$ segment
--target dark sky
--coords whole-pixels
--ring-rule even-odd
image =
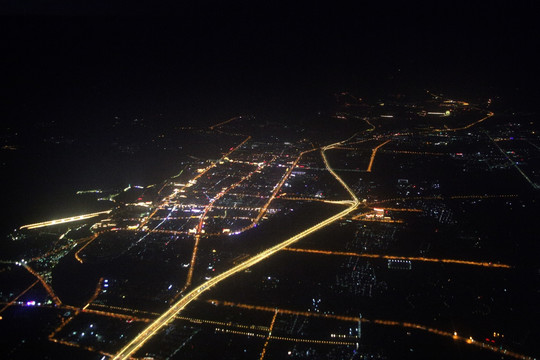
[[[409,2],[398,6],[390,2],[379,2],[375,5],[296,5],[252,4],[248,5],[212,4],[170,7],[96,1],[63,3],[56,1],[8,1],[1,10],[2,84],[7,117],[13,119],[56,113],[65,118],[84,109],[99,115],[119,111],[147,112],[208,111],[240,112],[281,107],[284,112],[318,101],[318,96],[348,89],[364,92],[387,86],[392,82],[423,88],[435,86],[471,93],[477,88],[523,88],[533,92],[538,78],[536,52],[538,48],[538,33],[533,2],[522,2],[517,6],[505,0],[484,5],[450,2],[419,6]]]

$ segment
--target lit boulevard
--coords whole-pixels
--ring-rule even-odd
[[[433,130],[434,132],[451,131],[456,131],[468,129],[488,119],[494,115],[494,113],[492,112],[488,112],[488,114],[484,117],[467,125],[462,127],[452,128],[435,129]]]
[[[483,194],[484,195],[467,195],[443,196],[426,196],[408,197],[404,197],[384,199],[378,200],[367,205],[374,206],[384,203],[393,202],[397,202],[423,200],[443,200],[448,199],[455,200],[478,199],[484,199],[507,198],[516,198],[520,195],[513,194],[487,195]]]
[[[87,239],[82,239],[84,240],[82,241],[87,240],[86,244],[84,245],[75,252],[74,256],[78,262],[83,263],[84,261],[79,256],[80,253],[89,245],[99,236],[99,233],[97,233],[93,235],[95,236],[90,237]]]
[[[522,176],[534,189],[539,189],[540,185],[537,184],[532,181],[518,165],[517,162],[513,161],[508,155],[497,143],[489,134],[486,134],[488,137],[501,153],[511,164]]]
[[[282,200],[301,201],[314,201],[340,205],[350,205],[354,202],[350,200],[330,200],[318,198],[310,197],[284,197],[282,196],[278,198]]]
[[[37,278],[48,293],[51,298],[56,305],[61,305],[62,303],[61,301],[54,292],[51,286],[47,283],[43,277],[36,272],[29,266],[25,263],[22,263],[22,266],[29,272]]]
[[[18,299],[26,293],[32,288],[40,281],[38,280],[37,280],[20,293],[2,308],[0,310],[0,314],[15,303]]]
[[[372,150],[372,154],[370,158],[370,161],[368,167],[366,171],[370,173],[375,159],[376,154],[379,148],[380,148],[392,140],[387,140],[376,147]]]
[[[59,225],[65,223],[77,221],[84,220],[95,217],[100,215],[107,214],[111,212],[111,210],[106,210],[108,211],[104,211],[87,214],[80,215],[66,218],[59,219],[47,221],[31,224],[21,226],[20,229],[34,229],[48,226]]]
[[[233,121],[241,118],[241,116],[237,117],[234,117],[230,119],[224,121],[213,125],[209,127],[212,131],[213,130],[222,126]]]
[[[488,262],[481,262],[452,259],[441,259],[435,258],[415,257],[397,256],[365,253],[345,252],[321,250],[294,248],[284,248],[285,251],[305,253],[326,255],[349,256],[367,258],[375,258],[391,260],[404,260],[426,262],[442,263],[477,266],[493,268],[503,268],[510,269],[510,265]]]
[[[255,220],[253,226],[257,224],[263,216],[267,210],[271,202],[274,200],[284,184],[289,177],[301,158],[305,154],[314,150],[307,150],[309,151],[302,152],[293,163],[289,168],[286,173],[278,184],[275,188],[270,197],[263,207],[260,211],[259,214]]]
[[[275,321],[278,314],[278,309],[276,309],[272,318],[270,326],[269,325],[268,336],[263,346],[263,347],[260,358],[260,360],[263,360],[266,352],[266,349],[270,340],[270,339],[272,336],[272,331],[274,327]]]

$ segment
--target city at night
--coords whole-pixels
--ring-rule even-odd
[[[0,224],[0,359],[158,360],[203,359],[355,359],[537,359],[540,354],[538,305],[540,301],[539,227],[540,209],[540,132],[537,52],[539,33],[533,2],[418,4],[315,4],[229,3],[197,5],[117,5],[104,1],[63,4],[49,1],[9,2],[0,6],[2,93],[0,143],[3,215]]]

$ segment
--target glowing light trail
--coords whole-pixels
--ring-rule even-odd
[[[194,289],[172,306],[162,315],[151,324],[115,355],[114,359],[127,359],[162,328],[173,320],[178,313],[201,294],[225,279],[256,264],[269,257],[275,253],[305,237],[310,234],[319,230],[327,226],[352,212],[357,208],[358,203],[327,219],[312,227],[256,255],[242,263],[220,274]]]
[[[493,116],[495,114],[492,112],[488,112],[488,114],[484,117],[480,119],[465,126],[457,128],[450,128],[438,129],[434,129],[431,131],[436,132],[451,131],[455,131],[464,130],[469,128],[480,123]]]
[[[57,343],[68,346],[78,348],[92,352],[94,352],[98,353],[103,356],[112,357],[113,355],[96,349],[90,346],[85,346],[70,342],[53,338],[48,339],[52,342]]]
[[[74,256],[78,262],[82,264],[83,262],[83,261],[79,256],[80,252],[83,250],[98,237],[99,234],[97,233],[88,239],[89,241],[76,252],[75,252]]]
[[[84,310],[89,307],[91,303],[95,300],[101,291],[102,284],[104,279],[102,276],[99,280],[95,290],[93,294],[86,304],[83,308],[83,310]]]
[[[465,195],[445,196],[447,197],[441,196],[428,196],[408,197],[394,198],[379,200],[369,204],[371,206],[375,206],[383,203],[401,201],[431,200],[442,200],[449,199],[453,200],[466,199],[483,199],[506,198],[516,198],[520,196],[516,194],[485,195]]]
[[[386,141],[374,148],[373,147],[372,153],[368,167],[366,171],[369,172],[371,172],[372,166],[378,149],[385,145],[386,144],[392,140],[388,140]]]
[[[396,256],[364,253],[346,252],[332,251],[308,249],[292,248],[284,248],[285,251],[306,253],[327,255],[348,256],[367,258],[375,258],[393,260],[399,260],[420,261],[425,262],[446,263],[464,265],[480,266],[494,268],[504,268],[508,269],[513,267],[505,264],[486,262],[480,262],[452,259],[443,259],[419,257],[414,257]]]
[[[321,313],[315,312],[299,311],[287,309],[283,309],[279,308],[279,313],[289,315],[296,315],[308,317],[315,317],[331,319],[354,322],[358,322],[359,318],[355,317]],[[269,312],[273,312],[277,309],[270,307],[257,305],[253,305],[223,301],[213,299],[205,301],[214,305],[218,305],[232,307],[236,307],[249,310],[253,310]]]
[[[42,285],[51,297],[54,303],[58,306],[62,304],[61,300],[56,295],[53,290],[43,277],[36,272],[30,267],[25,263],[22,263],[22,266],[33,275],[40,281]]]
[[[263,216],[267,210],[270,204],[276,197],[278,193],[289,177],[301,158],[304,154],[315,150],[313,149],[311,150],[305,151],[300,154],[286,172],[278,184],[277,184],[268,200],[261,209],[252,226],[256,225],[260,220]]]
[[[381,150],[381,152],[386,153],[406,154],[417,155],[422,155],[441,156],[447,156],[451,154],[446,153],[425,152],[414,151],[398,150]]]
[[[49,226],[58,225],[70,222],[78,221],[87,219],[95,217],[104,214],[108,214],[113,210],[108,210],[104,211],[86,214],[65,218],[47,221],[31,224],[21,226],[20,229],[32,229]]]
[[[269,336],[267,340],[273,340],[294,342],[305,343],[309,343],[323,345],[332,345],[349,346],[356,345],[356,342],[337,341],[327,340],[321,340],[301,338],[286,337],[276,336]],[[216,328],[215,331],[229,334],[240,335],[251,337],[259,337],[264,338],[264,335],[251,332],[239,331],[226,329]],[[263,357],[259,358],[263,360]],[[267,341],[265,345],[269,342]]]
[[[263,347],[260,358],[259,360],[263,360],[266,352],[266,349],[268,345],[269,341],[272,336],[272,332],[275,322],[278,313],[278,309],[276,309],[272,318],[268,333],[268,336],[263,346]]]
[[[214,128],[223,126],[224,125],[235,120],[243,118],[241,116],[237,116],[227,120],[213,125],[209,127],[212,130],[214,130]]]
[[[328,200],[319,198],[307,197],[279,197],[280,200],[302,201],[315,201],[333,204],[344,205],[350,205],[354,202],[351,200]]]
[[[8,303],[1,309],[0,310],[0,314],[6,310],[8,308],[13,305],[16,301],[33,287],[40,281],[38,280],[36,280],[36,281],[29,286],[29,287],[24,290],[12,300]]]
[[[539,189],[540,187],[540,186],[531,180],[518,165],[517,162],[513,161],[508,155],[494,140],[490,135],[486,133],[488,137],[498,149],[506,158],[516,169],[524,178],[534,189]]]

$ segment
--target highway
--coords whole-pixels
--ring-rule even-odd
[[[242,116],[238,116],[213,125],[208,128],[212,130],[213,130],[218,127],[220,127],[228,123],[242,118]]]
[[[484,117],[465,126],[457,128],[449,128],[437,129],[433,129],[432,132],[452,131],[456,131],[463,130],[467,129],[484,121],[493,116],[495,114],[492,112],[488,112],[488,114]]]
[[[489,262],[481,262],[464,260],[452,259],[427,258],[425,257],[414,257],[398,256],[379,254],[362,253],[319,250],[311,249],[289,248],[283,249],[286,251],[326,255],[349,256],[367,258],[376,258],[388,260],[398,260],[419,261],[424,262],[445,263],[476,266],[495,268],[507,268],[505,269],[513,268],[509,265]]]
[[[480,199],[511,198],[516,198],[520,196],[516,194],[494,194],[490,195],[486,194],[480,194],[476,195],[473,194],[469,195],[464,195],[444,196],[440,195],[436,196],[426,196],[404,197],[384,199],[379,200],[366,204],[369,206],[377,206],[383,203],[394,202],[410,201],[423,200],[445,200],[452,199],[450,200],[473,199]]]
[[[333,204],[344,205],[350,205],[355,201],[349,200],[329,200],[321,198],[307,197],[284,197],[280,196],[279,199],[281,200],[302,201],[315,201]]]
[[[276,318],[278,314],[278,309],[276,309],[272,318],[270,326],[269,325],[268,335],[264,344],[261,352],[260,359],[258,360],[263,360],[266,352],[266,349],[270,340],[270,339],[272,336],[272,331],[274,327]]]
[[[83,250],[99,236],[99,233],[95,233],[94,235],[87,239],[87,243],[80,248],[77,252],[75,252],[74,256],[78,262],[82,264],[83,262],[83,260],[79,257],[79,253]],[[80,242],[84,241],[84,238],[82,241],[78,241]]]
[[[455,131],[463,130],[467,129],[484,121],[493,116],[495,116],[493,112],[489,111],[486,116],[482,118],[464,126],[456,128],[447,128],[447,127],[439,129],[435,129],[431,130],[432,132]],[[435,94],[434,94],[429,91],[426,92],[436,99],[443,99],[454,102],[464,107],[469,107],[475,110],[481,111],[483,110],[475,106],[470,106],[470,104],[464,101],[460,101],[444,98]]]
[[[380,148],[392,140],[388,140],[373,148],[372,153],[368,167],[366,171],[369,172],[371,172],[372,166],[377,152],[379,148]]]
[[[1,309],[0,310],[0,314],[5,311],[5,310],[11,306],[22,296],[32,288],[39,282],[39,279],[38,279],[14,298]],[[0,318],[1,320],[1,316]]]
[[[260,253],[255,255],[247,260],[209,280],[191,291],[173,305],[140,333],[114,356],[114,360],[123,359],[128,359],[150,339],[164,327],[174,320],[178,313],[204,292],[226,279],[235,274],[251,267],[305,237],[329,225],[356,210],[360,203],[358,199],[354,193],[342,179],[332,170],[325,155],[325,151],[343,143],[343,141],[323,147],[321,150],[324,162],[329,172],[342,184],[352,197],[353,203],[346,209],[332,216],[288,239]],[[296,164],[297,160],[291,167],[288,172],[289,174]],[[271,195],[271,199],[275,198],[276,192]]]
[[[257,224],[263,216],[268,208],[270,204],[276,197],[278,193],[289,177],[303,155],[312,151],[314,149],[306,151],[301,153],[286,172],[279,183],[277,184],[268,200],[265,204],[261,209],[257,217],[253,223],[253,226]]]
[[[486,133],[487,137],[492,141],[495,146],[501,153],[510,163],[524,178],[534,189],[539,189],[540,187],[540,186],[531,180],[518,165],[517,162],[513,161],[508,155],[495,141],[490,135]]]
[[[104,211],[86,214],[65,218],[47,221],[31,224],[21,226],[20,229],[34,229],[42,227],[57,225],[65,223],[83,220],[98,216],[104,214],[108,214],[113,210]]]
[[[49,295],[52,299],[53,302],[58,306],[62,305],[62,303],[51,287],[42,276],[35,271],[29,266],[25,263],[21,263],[24,268],[38,279]]]

